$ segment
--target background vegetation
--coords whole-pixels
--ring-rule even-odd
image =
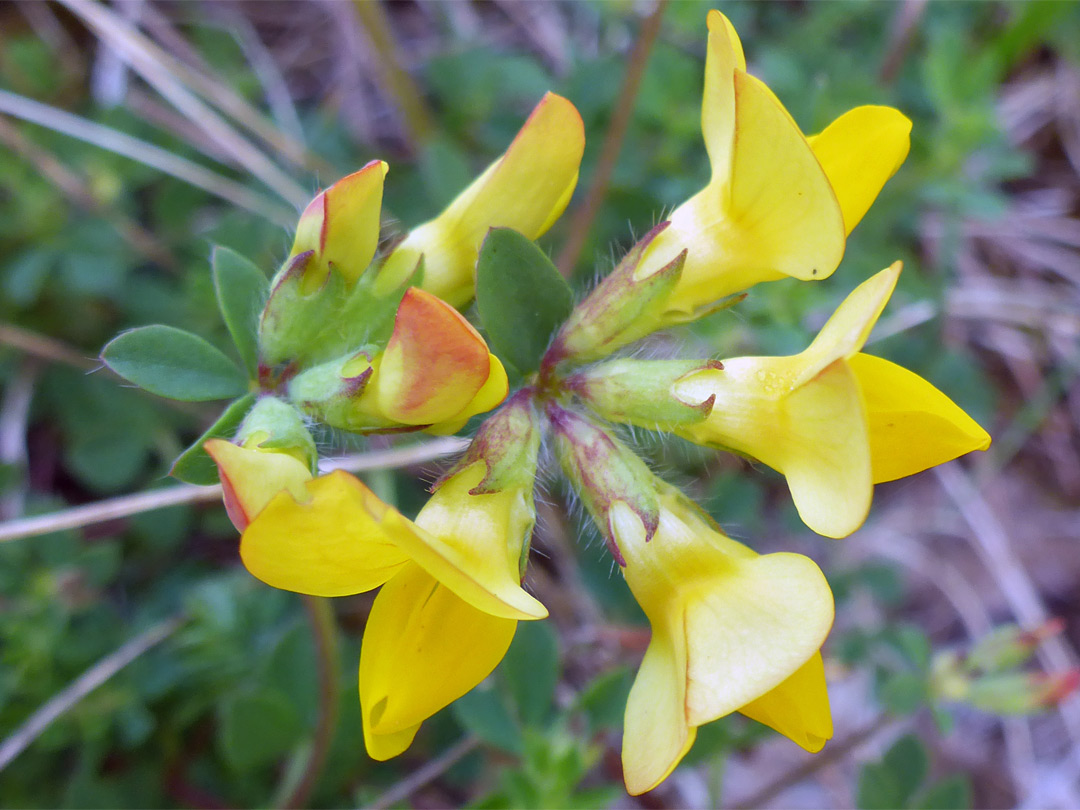
[[[238,564],[235,533],[213,496],[14,540],[10,521],[143,491],[166,492],[171,461],[216,415],[202,407],[179,407],[122,386],[94,358],[116,331],[154,321],[184,327],[226,347],[207,266],[211,244],[230,245],[271,273],[287,252],[296,211],[319,187],[379,156],[391,160],[386,209],[408,227],[434,213],[507,144],[531,107],[548,88],[569,96],[584,116],[589,145],[571,212],[542,241],[583,290],[662,214],[704,184],[708,171],[698,125],[707,5],[612,3],[358,3],[72,2],[0,4],[0,518],[0,701],[0,804],[7,807],[284,806],[676,807],[734,806],[981,807],[1080,805],[1080,702],[1059,696],[1076,661],[1080,605],[1080,14],[1071,3],[724,3],[745,43],[750,63],[809,133],[858,103],[894,104],[915,120],[911,157],[852,236],[842,268],[824,284],[767,284],[736,309],[671,338],[714,354],[797,351],[857,282],[901,257],[906,269],[871,349],[928,376],[971,412],[996,438],[987,455],[879,489],[869,524],[847,541],[825,541],[801,528],[779,475],[675,441],[640,437],[669,479],[685,484],[731,533],[759,550],[798,549],[821,563],[837,592],[837,623],[826,650],[837,736],[817,758],[738,716],[706,726],[680,771],[654,794],[631,800],[622,792],[617,753],[624,697],[648,636],[640,611],[553,475],[547,479],[529,584],[553,612],[550,622],[521,626],[510,654],[490,682],[433,718],[404,757],[377,765],[363,751],[355,679],[359,642],[371,595],[333,601],[331,616],[254,581]],[[1044,640],[1026,674],[982,672],[965,654],[999,624],[1037,626],[1056,614],[1065,630]],[[436,465],[364,473],[375,490],[413,515]],[[352,450],[385,451],[387,439],[371,439]],[[597,188],[595,220],[583,208],[589,188]],[[617,154],[606,190],[595,180]]]

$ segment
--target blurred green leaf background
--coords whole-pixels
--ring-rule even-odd
[[[666,339],[718,356],[799,351],[849,289],[898,258],[906,267],[870,349],[927,376],[990,429],[995,447],[963,470],[960,491],[932,473],[881,488],[868,527],[845,542],[807,536],[776,473],[667,438],[636,437],[661,471],[701,501],[730,533],[759,550],[798,549],[821,563],[836,590],[838,622],[826,650],[837,736],[816,760],[740,716],[708,725],[675,777],[649,796],[631,800],[622,789],[618,749],[624,701],[648,636],[647,625],[599,542],[554,476],[547,477],[528,585],[552,608],[550,622],[522,624],[509,654],[490,681],[433,718],[402,758],[377,764],[364,754],[355,679],[359,642],[371,595],[333,601],[336,673],[321,683],[311,617],[298,597],[262,586],[239,566],[236,535],[219,503],[186,504],[0,544],[0,746],[8,745],[27,718],[89,668],[149,632],[165,636],[56,719],[10,762],[0,754],[0,804],[6,807],[441,806],[555,808],[769,806],[921,807],[1077,806],[1080,706],[1072,699],[1036,717],[999,718],[941,690],[940,661],[1002,624],[1062,615],[1067,630],[1042,649],[1049,670],[1075,665],[1080,623],[1080,382],[1080,10],[1069,2],[848,2],[722,3],[741,35],[751,70],[771,86],[807,133],[857,104],[893,104],[914,119],[911,155],[850,239],[842,267],[826,283],[761,285],[745,302]],[[123,385],[95,360],[116,333],[155,322],[190,331],[239,365],[215,302],[211,246],[234,249],[269,276],[288,252],[295,209],[320,187],[378,157],[390,161],[385,208],[399,231],[429,218],[505,147],[545,90],[563,93],[581,110],[588,138],[580,185],[567,214],[540,242],[553,258],[568,240],[619,102],[630,56],[652,4],[625,2],[243,3],[120,2],[107,7],[154,46],[155,66],[142,73],[121,61],[115,40],[85,23],[78,4],[8,3],[0,6],[0,510],[5,521],[166,486],[172,461],[218,417],[207,403],[169,403]],[[699,123],[707,3],[667,3],[610,184],[569,282],[579,295],[608,271],[632,242],[708,179]],[[174,83],[194,91],[283,175],[279,183],[217,137],[209,117],[176,108],[160,90]],[[413,516],[436,467],[369,473],[368,485]],[[65,112],[100,126],[113,150],[137,137],[136,160],[58,131]],[[147,163],[150,145],[169,153],[175,175]],[[987,532],[1006,537],[1009,563]],[[49,125],[27,121],[45,103]],[[351,449],[385,449],[384,438]]]

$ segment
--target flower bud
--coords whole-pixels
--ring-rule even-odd
[[[1030,631],[1025,631],[1015,625],[1007,625],[996,629],[978,641],[964,661],[966,668],[973,672],[995,673],[1020,666],[1029,660],[1042,640],[1060,633],[1064,628],[1064,621],[1058,617],[1047,621]]]
[[[384,349],[373,345],[298,374],[289,384],[289,398],[305,412],[334,427],[360,433],[427,429],[433,432],[454,433],[472,416],[490,409],[503,400],[509,390],[505,371],[475,329],[452,306],[417,288],[409,288],[398,307],[391,336]]]
[[[379,237],[383,181],[388,169],[387,164],[381,161],[372,161],[360,170],[343,178],[318,194],[303,212],[298,223],[293,245],[286,266],[299,254],[312,252],[312,260],[306,263],[301,288],[306,295],[321,286],[332,271],[339,273],[349,287],[362,275],[374,257]]]
[[[1023,715],[1036,713],[1053,707],[1070,695],[1080,686],[1080,669],[1071,669],[1063,672],[1050,674],[1021,672],[986,676],[973,680],[968,695],[968,702],[973,706],[987,712],[1002,715]]]
[[[700,401],[683,401],[676,394],[676,384],[688,375],[707,369],[722,370],[723,366],[719,361],[705,360],[677,360],[643,361],[631,359],[618,359],[597,365],[567,378],[564,385],[589,405],[591,409],[610,420],[664,429],[672,425],[700,423],[711,413],[716,396]]]
[[[328,360],[373,339],[380,325],[392,317],[404,287],[389,289],[379,295],[374,292],[374,273],[365,274],[378,245],[382,191],[386,164],[376,160],[317,195],[301,215],[290,254],[271,283],[270,294],[259,322],[260,376],[264,388],[273,389],[295,373],[296,367]]]
[[[649,276],[639,279],[635,278],[636,269],[647,247],[667,226],[666,222],[656,226],[626,254],[619,264],[577,307],[557,334],[544,361],[545,366],[552,367],[564,360],[583,362],[602,357],[660,327],[660,322],[653,316],[663,311],[663,303],[678,282],[686,255],[685,250]]]
[[[317,471],[318,454],[314,441],[301,414],[290,404],[274,396],[263,396],[258,400],[242,422],[236,436],[236,442],[244,447],[258,449],[263,452],[280,452],[292,456],[307,466],[312,473]]]
[[[217,464],[222,485],[224,503],[230,519],[242,533],[280,491],[287,490],[299,497],[304,497],[304,483],[311,479],[317,464],[317,452],[313,441],[296,409],[281,400],[268,396],[260,399],[242,423],[234,443],[215,438],[205,441],[204,448]]]
[[[550,402],[547,406],[547,413],[555,438],[556,449],[564,471],[574,486],[604,537],[610,551],[621,567],[626,564],[611,523],[613,507],[620,503],[638,517],[644,529],[645,540],[649,541],[656,530],[659,518],[659,505],[656,493],[656,480],[648,468],[635,453],[616,439],[607,431],[584,416]]]

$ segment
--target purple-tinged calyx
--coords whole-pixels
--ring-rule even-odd
[[[620,566],[625,566],[626,562],[611,528],[610,511],[616,503],[622,502],[636,513],[645,529],[646,542],[652,538],[659,524],[659,502],[657,498],[656,478],[640,458],[606,430],[585,416],[553,402],[546,404],[546,413],[554,435],[556,450],[563,469],[602,533],[609,549]]]
[[[556,336],[543,362],[544,368],[552,369],[562,361],[585,362],[606,356],[617,349],[655,330],[659,322],[652,316],[664,310],[664,303],[680,279],[687,251],[683,251],[672,261],[647,277],[635,280],[635,272],[648,245],[670,224],[663,222],[656,226],[631,249],[612,272],[579,304]]]
[[[533,389],[525,388],[514,394],[491,416],[484,421],[464,454],[430,489],[434,493],[445,481],[478,461],[483,461],[487,467],[485,477],[468,492],[472,495],[490,494],[516,487],[531,491],[534,485],[541,434],[538,418],[533,405]]]

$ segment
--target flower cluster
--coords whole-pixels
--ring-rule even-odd
[[[910,371],[861,350],[899,279],[899,262],[871,277],[852,292],[805,350],[794,356],[641,360],[613,354],[658,330],[697,319],[732,303],[732,296],[768,280],[825,280],[840,263],[848,236],[908,154],[910,121],[894,108],[871,106],[852,109],[816,136],[805,136],[769,88],[747,72],[741,42],[723,14],[709,12],[702,128],[712,171],[708,184],[644,237],[606,278],[558,324],[519,391],[511,395],[503,365],[458,310],[473,298],[480,245],[491,227],[510,227],[531,241],[547,229],[568,203],[584,147],[580,119],[569,101],[550,94],[541,102],[509,149],[436,219],[379,248],[383,162],[374,162],[319,194],[302,215],[290,257],[272,283],[258,327],[257,400],[231,437],[204,441],[220,472],[228,512],[241,533],[240,555],[249,572],[274,587],[316,596],[342,596],[379,588],[361,646],[359,687],[366,749],[377,760],[395,756],[408,748],[423,721],[486,679],[507,651],[519,622],[544,619],[548,610],[522,587],[535,517],[534,490],[541,445],[547,440],[650,622],[653,633],[627,703],[622,756],[627,790],[637,795],[660,784],[690,749],[698,726],[737,711],[767,725],[813,752],[833,734],[821,650],[833,620],[833,596],[818,565],[798,553],[759,554],[726,536],[702,510],[655,474],[618,435],[620,423],[673,433],[691,442],[756,458],[784,475],[799,514],[810,529],[829,537],[846,537],[866,520],[874,484],[906,476],[989,445],[989,436],[944,394]],[[417,430],[450,432],[501,403],[411,521],[344,471],[317,476],[309,420],[356,433]]]

